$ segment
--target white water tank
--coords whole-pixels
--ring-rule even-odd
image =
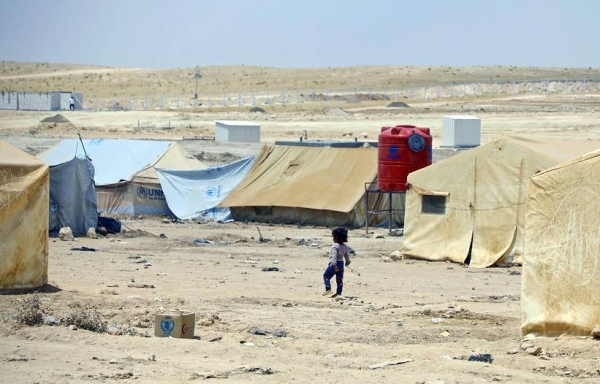
[[[466,148],[476,147],[480,145],[481,141],[481,119],[473,116],[464,115],[451,115],[447,116],[443,116],[443,134],[441,147]]]
[[[258,143],[260,142],[260,125],[258,124],[246,121],[229,121],[221,120],[219,121],[215,121],[215,140],[218,141],[235,142]]]

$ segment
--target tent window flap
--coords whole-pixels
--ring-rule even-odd
[[[422,208],[421,212],[425,214],[430,214],[445,215],[446,201],[447,196],[441,195],[432,195],[422,194]]]

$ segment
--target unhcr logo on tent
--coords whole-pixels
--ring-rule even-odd
[[[211,186],[206,188],[205,192],[204,193],[207,198],[217,198],[221,196],[222,189],[222,185],[218,185],[216,188]]]
[[[160,189],[156,188],[147,188],[142,186],[138,186],[137,190],[137,194],[139,198],[143,199],[158,200],[165,200],[164,196],[164,192]]]

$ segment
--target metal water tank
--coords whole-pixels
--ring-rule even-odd
[[[406,191],[406,183],[408,174],[419,169],[420,169],[432,164],[432,138],[429,128],[419,127],[411,125],[399,125],[394,127],[382,127],[378,142],[378,189],[385,191]]]

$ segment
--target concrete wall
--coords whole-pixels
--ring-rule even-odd
[[[69,99],[71,96],[72,92],[50,92],[46,93],[18,92],[0,92],[0,109],[11,110],[53,111],[58,110],[69,110]],[[75,109],[82,110],[83,97],[82,93],[73,93],[75,101]]]
[[[11,110],[17,110],[17,96],[16,92],[4,92],[4,91],[0,93],[0,109]]]

